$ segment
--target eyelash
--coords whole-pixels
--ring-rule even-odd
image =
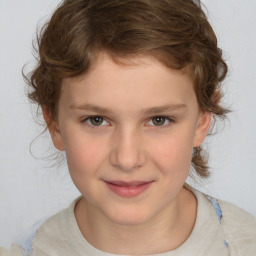
[[[151,118],[149,122],[153,123],[152,119],[153,120],[155,118],[165,119],[164,120],[164,124],[160,125],[156,125],[152,124],[151,125],[158,128],[163,128],[167,127],[172,123],[174,123],[174,119],[169,117],[163,116],[155,116]],[[168,124],[165,124],[167,120]]]
[[[99,125],[97,126],[98,125],[93,125],[90,120],[92,118],[97,118],[95,117],[102,118],[104,123],[105,122],[106,122],[109,124],[108,120],[107,122],[106,120],[104,117],[96,115],[92,116],[89,116],[81,120],[81,123],[85,123],[89,128],[94,129],[98,129],[96,130],[102,129],[103,126],[107,126],[105,125]]]
[[[165,128],[169,126],[170,124],[175,122],[175,120],[173,118],[165,116],[152,116],[147,123],[151,122],[152,124],[152,120],[155,118],[164,118],[165,120],[164,124],[165,123],[168,122],[168,124],[158,125],[151,124],[146,126],[151,126],[155,128]],[[85,123],[86,123],[88,127],[90,127],[92,129],[102,129],[103,126],[106,126],[106,124],[104,125],[93,125],[90,120],[92,118],[97,118],[95,117],[102,118],[103,120],[103,122],[107,122],[109,125],[109,123],[105,118],[101,116],[93,115],[94,116],[89,116],[85,118],[80,122]],[[89,122],[91,123],[88,123]]]

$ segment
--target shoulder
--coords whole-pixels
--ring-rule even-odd
[[[14,244],[8,249],[1,247],[0,248],[0,256],[23,256],[25,255],[25,251],[24,250],[21,246]]]
[[[222,230],[224,241],[226,245],[229,249],[230,255],[240,256],[245,255],[254,255],[256,251],[256,218],[244,210],[239,207],[225,201],[216,199],[206,195],[203,196],[208,200],[207,208],[211,208],[215,210],[215,217],[217,217],[219,223]]]
[[[256,237],[256,218],[248,212],[233,204],[220,199],[216,199],[213,197],[205,194],[197,190],[192,188],[191,190],[195,195],[199,203],[202,205],[201,210],[207,210],[211,212],[211,217],[216,219],[217,218],[219,222],[225,226],[228,230],[232,231],[233,235],[237,234],[241,237],[245,236],[249,234]]]
[[[250,214],[246,211],[232,204],[222,200],[218,200],[218,202],[222,211],[222,223],[224,224],[228,231],[232,232],[232,235],[234,238],[238,236],[241,238],[245,237],[252,236],[256,237],[256,218]]]
[[[234,250],[235,255],[244,255],[246,251],[247,255],[253,255],[256,251],[256,218],[244,210],[230,203],[220,200],[218,200],[222,213],[221,223],[223,227],[223,231],[225,234],[228,243],[230,247],[230,250]]]
[[[67,255],[67,249],[68,243],[67,245],[68,238],[67,240],[67,235],[72,227],[73,223],[69,223],[73,220],[73,216],[74,208],[75,204],[79,198],[78,198],[67,208],[63,210],[46,220],[41,226],[38,230],[32,244],[33,251],[33,255],[54,255],[58,250],[58,255]]]
[[[37,232],[32,244],[33,254],[31,255],[52,255],[52,253],[54,249],[59,247],[59,241],[64,240],[63,235],[62,228],[60,223],[61,223],[62,216],[66,210],[66,209],[62,211],[46,220],[37,231]]]
[[[57,236],[60,237],[61,237],[62,233],[61,226],[61,222],[62,218],[66,215],[66,213],[68,210],[68,208],[67,208],[54,215],[49,218],[41,225],[36,234],[36,236],[34,242],[42,239],[43,238],[51,239]]]
[[[244,210],[232,204],[222,200],[216,199],[210,196],[204,194],[193,188],[191,190],[195,195],[197,199],[199,206],[199,210],[197,214],[209,224],[213,225],[218,228],[221,232],[219,233],[224,241],[225,246],[228,248],[230,255],[234,256],[255,255],[256,249],[256,218]]]

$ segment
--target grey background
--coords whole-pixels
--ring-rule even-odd
[[[29,151],[30,144],[41,132],[42,128],[35,123],[31,114],[31,108],[25,97],[24,82],[21,75],[22,66],[26,63],[33,66],[32,48],[31,43],[38,22],[43,23],[49,16],[59,2],[55,0],[0,0],[0,159],[0,206],[0,246],[9,246],[11,242],[18,242],[29,236],[31,231],[36,228],[39,222],[67,206],[79,194],[69,177],[66,166],[59,168],[49,167],[49,163],[32,157]],[[255,16],[256,0],[247,0],[243,1],[235,0],[204,0],[209,12],[208,16],[214,28],[219,40],[219,46],[224,49],[225,56],[230,68],[230,74],[225,83],[225,103],[231,106],[233,112],[229,117],[230,121],[218,135],[207,139],[206,144],[210,151],[210,164],[213,174],[212,178],[208,181],[196,186],[210,194],[233,203],[245,209],[256,217],[256,173],[255,169],[256,161],[255,151],[256,143],[255,129],[256,125],[255,103],[256,99],[256,70],[255,66],[256,52],[256,20]],[[50,139],[46,133],[37,139],[32,145],[33,153],[40,158],[49,149]]]

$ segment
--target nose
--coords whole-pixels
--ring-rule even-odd
[[[127,129],[118,132],[115,135],[114,142],[112,145],[113,147],[111,151],[110,157],[110,161],[112,165],[118,168],[123,171],[132,171],[144,165],[146,161],[146,154],[144,150],[143,149],[143,145],[141,136],[138,132]]]

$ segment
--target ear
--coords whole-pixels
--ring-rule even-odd
[[[58,150],[63,151],[64,151],[64,148],[62,140],[62,136],[60,131],[59,126],[57,121],[52,120],[51,115],[49,111],[46,106],[42,106],[43,116],[52,139],[52,141],[54,145]]]
[[[194,138],[194,145],[192,146],[196,147],[200,146],[203,142],[207,134],[210,127],[212,117],[212,113],[208,112],[200,112],[199,116],[195,133]]]

